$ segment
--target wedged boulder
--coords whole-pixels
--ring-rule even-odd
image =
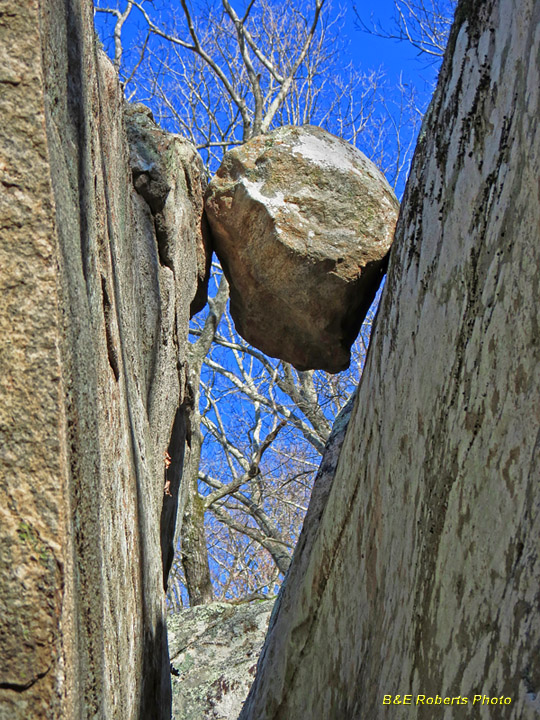
[[[399,203],[381,172],[358,150],[346,142],[315,126],[281,128],[267,135],[255,137],[246,144],[227,153],[206,194],[205,209],[212,233],[215,249],[231,287],[231,312],[238,332],[249,342],[267,354],[290,362],[301,370],[317,368],[335,372],[345,369],[350,362],[350,350],[381,281],[397,218]]]

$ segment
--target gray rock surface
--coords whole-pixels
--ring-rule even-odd
[[[317,127],[283,127],[267,135],[254,138],[244,145],[227,153],[206,194],[205,207],[216,250],[230,285],[231,311],[238,332],[249,342],[267,354],[291,362],[300,370],[319,368],[334,372],[345,369],[350,361],[350,348],[379,286],[385,267],[385,258],[391,244],[399,206],[392,190],[379,170],[356,148]]]
[[[162,551],[172,543],[176,505],[183,446],[183,369],[190,306],[196,294],[204,262],[199,225],[202,202],[201,165],[192,148],[150,127],[148,119],[129,111],[129,128],[143,126],[131,160],[125,133],[123,96],[112,66],[94,46],[93,7],[89,0],[4,1],[0,13],[0,296],[0,493],[0,719],[5,720],[52,718],[159,719],[170,717],[170,679],[163,594]],[[166,148],[161,166],[142,169],[132,186],[134,158],[152,158],[152,142]],[[160,182],[161,209],[154,207],[139,184],[144,173]],[[168,473],[172,497],[164,497],[166,448],[174,458]]]
[[[257,600],[236,605],[225,603],[215,603],[183,610],[168,617],[169,648],[173,674],[172,678],[173,700],[173,720],[236,720],[252,683],[260,650],[262,646],[275,600]]]
[[[191,316],[201,310],[205,305],[211,258],[211,251],[206,222],[202,217],[203,198],[200,191],[207,187],[202,161],[194,146],[182,137],[164,131],[155,124],[151,111],[143,105],[125,104],[126,129],[130,152],[130,163],[135,189],[144,199],[151,211],[154,222],[154,231],[158,244],[160,262],[173,270],[176,278],[181,272],[187,273],[187,277],[180,276],[176,284],[177,300],[180,305],[185,300],[179,295],[186,285],[193,282],[193,262],[181,263],[187,246],[192,253],[194,244],[196,251],[197,291],[190,307]],[[187,234],[189,242],[183,241]]]
[[[436,95],[426,118],[403,203],[374,337],[331,489],[323,509],[312,503],[261,657],[256,679],[240,720],[356,720],[360,718],[538,718],[540,690],[540,618],[539,609],[540,467],[539,198],[540,156],[540,4],[535,0],[460,1]],[[468,698],[465,705],[417,705],[417,695]],[[411,707],[383,706],[384,696],[402,696],[412,694]],[[507,705],[474,703],[474,695],[511,698]]]

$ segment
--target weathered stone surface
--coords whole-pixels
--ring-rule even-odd
[[[241,716],[242,720],[279,720],[307,717],[317,720],[402,717],[537,719],[540,694],[540,621],[539,608],[540,466],[539,200],[540,154],[540,4],[535,0],[487,0],[460,3],[435,98],[425,123],[403,204],[374,337],[333,483],[323,509],[311,506],[260,660],[257,676]],[[414,704],[417,695],[469,698],[467,705],[430,709]],[[395,711],[382,705],[384,695],[413,694],[412,707]],[[512,698],[508,706],[472,704],[475,694]]]
[[[380,284],[397,217],[398,203],[389,185],[374,165],[356,148],[317,127],[283,127],[268,135],[257,137],[228,153],[207,191],[205,206],[214,241],[215,249],[230,283],[231,311],[238,332],[249,342],[267,354],[291,362],[299,369],[321,368],[331,372],[343,370],[350,362],[350,348]]]
[[[211,250],[202,220],[203,194],[206,184],[202,160],[193,145],[183,138],[164,131],[156,125],[148,108],[140,104],[124,104],[124,115],[129,151],[129,162],[134,186],[139,196],[134,198],[136,210],[133,216],[136,238],[145,238],[142,245],[158,255],[143,253],[136,260],[143,282],[139,287],[141,302],[138,311],[143,349],[151,360],[146,367],[149,423],[161,433],[170,431],[170,412],[163,413],[175,396],[171,391],[178,382],[178,369],[175,364],[176,353],[184,359],[189,317],[202,308],[206,301],[211,255]],[[168,451],[174,462],[170,494],[164,498],[161,519],[161,538],[164,578],[167,578],[172,563],[181,521],[177,522],[178,504],[183,507],[185,498],[178,499],[180,476],[179,468],[184,462],[187,413],[191,411],[191,398],[177,409]],[[166,292],[158,296],[152,283],[148,287],[147,278],[152,277],[157,259],[166,279]],[[159,313],[166,309],[170,316],[160,324]],[[186,306],[186,299],[193,294],[193,286],[197,289],[190,304]],[[182,395],[185,377],[181,372]]]
[[[66,503],[65,419],[59,348],[62,331],[62,320],[58,305],[54,206],[48,171],[47,144],[41,83],[37,3],[6,0],[0,9],[0,240],[0,708],[1,720],[52,717],[61,707],[55,692],[56,675],[50,670],[60,661],[62,650],[59,625],[63,609],[71,603],[70,593],[63,580],[70,554],[63,552],[68,543]],[[68,663],[74,623],[68,621],[64,627],[66,638],[63,655]]]
[[[190,311],[192,315],[202,309],[206,303],[206,299],[211,257],[211,250],[206,221],[202,219],[202,191],[207,187],[202,160],[192,144],[180,136],[166,132],[155,124],[150,110],[143,105],[133,105],[125,104],[127,134],[130,150],[130,165],[136,190],[145,199],[153,215],[161,263],[177,272],[182,269],[190,275],[176,284],[177,296],[187,283],[192,284],[193,262],[182,262],[186,246],[190,248],[194,243],[196,250],[197,292],[191,304]]]
[[[176,211],[163,206],[164,228],[156,228],[156,211],[133,187],[124,122],[124,99],[112,66],[94,46],[93,9],[90,0],[32,0],[23,3],[6,0],[0,9],[0,232],[0,335],[3,343],[0,358],[0,719],[97,718],[108,719],[169,718],[171,697],[163,593],[162,551],[172,544],[176,502],[183,445],[183,365],[190,305],[197,292],[199,220],[202,203],[201,167],[178,140],[170,141],[160,173],[173,199],[190,196]],[[174,458],[168,476],[173,497],[164,497],[166,448]]]
[[[169,648],[173,673],[172,683],[173,693],[173,720],[234,720],[238,715],[252,683],[259,654],[267,629],[274,600],[263,600],[239,604],[215,603],[184,610],[168,617]]]

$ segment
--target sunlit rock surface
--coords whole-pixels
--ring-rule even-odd
[[[231,311],[238,332],[249,342],[267,354],[291,362],[299,369],[321,368],[335,373],[346,368],[350,360],[350,348],[379,286],[385,267],[385,258],[391,244],[399,206],[392,190],[379,170],[355,147],[317,127],[283,127],[267,135],[255,138],[228,153],[207,191],[205,206],[217,253],[230,283]]]
[[[403,203],[374,336],[331,490],[321,512],[317,486],[260,660],[258,673],[240,720],[351,720],[387,718],[471,718],[515,720],[540,717],[540,629],[539,598],[540,558],[540,317],[539,313],[540,221],[540,3],[536,0],[461,1],[435,98],[425,121]],[[468,699],[460,707],[416,705],[417,696]],[[383,706],[384,696],[408,695],[413,697],[410,708]],[[511,699],[505,706],[472,704],[475,695]]]
[[[215,603],[183,610],[168,617],[169,646],[172,669],[173,707],[173,720],[236,720],[253,680],[257,661],[275,600],[261,600],[234,605],[226,603]]]
[[[170,718],[170,678],[163,597],[162,549],[172,545],[174,513],[184,441],[182,425],[185,353],[190,306],[197,292],[200,266],[201,161],[183,145],[185,163],[172,150],[160,171],[162,198],[171,193],[182,205],[174,211],[165,201],[166,222],[157,228],[156,209],[135,189],[125,129],[123,93],[110,63],[95,47],[92,4],[89,0],[24,2],[5,0],[0,9],[0,340],[0,720],[82,719],[125,720]],[[173,497],[164,497],[165,474],[164,455],[167,448],[174,459],[168,473]]]

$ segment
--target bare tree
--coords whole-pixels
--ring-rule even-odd
[[[412,148],[403,139],[413,137],[421,118],[412,89],[402,84],[390,88],[381,69],[360,70],[351,66],[343,67],[342,15],[331,10],[330,0],[299,0],[286,4],[263,0],[249,3],[241,18],[228,1],[215,2],[205,8],[204,17],[193,17],[184,2],[176,13],[171,9],[165,18],[153,17],[154,7],[150,0],[118,0],[120,6],[110,7],[115,0],[97,0],[96,13],[114,20],[110,29],[111,49],[128,97],[152,105],[154,116],[161,125],[190,139],[201,153],[210,175],[216,170],[225,151],[254,135],[285,124],[299,125],[309,123],[323,127],[356,145],[374,159],[394,186],[407,168]],[[135,15],[139,26],[139,43],[127,51],[122,49],[122,33]]]
[[[127,6],[123,12],[99,5],[95,11],[113,13],[118,18],[115,27],[115,62],[120,62],[122,56],[120,38],[122,28],[133,6],[139,10],[147,24],[148,32],[165,41],[176,52],[182,66],[186,64],[181,51],[188,51],[198,57],[220,85],[221,91],[235,107],[240,116],[243,141],[268,131],[276,114],[282,106],[306,57],[316,35],[321,13],[326,0],[313,0],[301,7],[290,5],[280,15],[280,20],[276,21],[276,12],[269,3],[258,4],[253,0],[247,4],[243,13],[239,15],[228,0],[222,0],[218,7],[207,7],[205,24],[194,18],[186,0],[180,0],[182,13],[179,17],[169,15],[166,28],[151,16],[151,4],[143,1],[127,0]]]
[[[189,467],[190,497],[184,516],[182,563],[173,566],[169,595],[170,605],[177,606],[181,601],[180,586],[187,588],[190,604],[208,602],[217,593],[218,597],[236,597],[269,590],[286,572],[308,503],[312,482],[334,418],[345,404],[358,381],[367,349],[371,312],[355,347],[350,372],[334,376],[321,372],[299,372],[287,363],[269,358],[239,338],[224,304],[226,281],[222,276],[208,316],[194,320],[189,370],[201,379],[191,387],[200,394],[193,420]]]

